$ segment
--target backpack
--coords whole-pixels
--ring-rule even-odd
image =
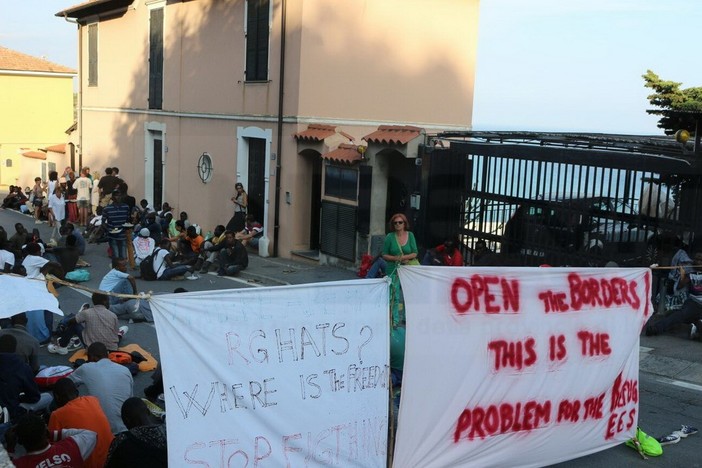
[[[141,279],[148,281],[153,281],[157,279],[156,271],[154,268],[154,259],[156,258],[156,254],[161,248],[156,248],[152,253],[146,257],[141,261],[140,266]]]
[[[118,364],[127,365],[132,363],[132,357],[129,353],[121,351],[114,351],[109,353],[108,357],[110,361]]]

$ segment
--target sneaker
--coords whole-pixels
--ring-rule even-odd
[[[69,350],[65,347],[61,347],[53,343],[50,344],[48,344],[47,349],[49,353],[62,355],[67,355]]]
[[[676,444],[681,441],[681,436],[674,432],[672,433],[667,435],[663,437],[657,439],[661,446],[666,445]]]
[[[698,429],[694,427],[686,425],[682,425],[680,430],[676,431],[673,432],[673,434],[677,435],[682,438],[685,438],[698,432]]]
[[[127,333],[129,329],[129,327],[125,325],[126,326],[123,326],[119,327],[118,335],[120,338],[124,337]]]
[[[196,273],[192,273],[186,276],[185,275],[185,279],[190,280],[196,280],[200,278]]]
[[[72,351],[83,348],[82,347],[81,339],[76,336],[75,336],[73,337],[72,337],[66,348],[68,351]]]
[[[696,325],[694,324],[691,325],[690,335],[690,339],[695,340],[700,338],[700,331]]]

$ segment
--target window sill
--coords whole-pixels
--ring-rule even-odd
[[[271,80],[248,80],[250,81],[245,81],[242,83],[246,85],[251,84],[267,84],[271,82]]]

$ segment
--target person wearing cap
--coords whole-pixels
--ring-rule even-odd
[[[118,190],[112,191],[112,203],[103,209],[103,223],[106,227],[108,240],[112,253],[112,258],[127,258],[126,239],[124,224],[128,222],[130,215],[130,209],[128,205],[122,202],[122,193]]]
[[[145,227],[139,231],[138,236],[134,238],[133,243],[134,253],[135,257],[134,259],[137,266],[148,256],[152,253],[155,248],[156,244],[155,240],[151,236],[150,230]]]

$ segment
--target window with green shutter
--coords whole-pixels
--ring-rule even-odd
[[[269,0],[248,0],[246,12],[246,64],[245,77],[246,81],[268,81],[269,32],[270,6]]]

